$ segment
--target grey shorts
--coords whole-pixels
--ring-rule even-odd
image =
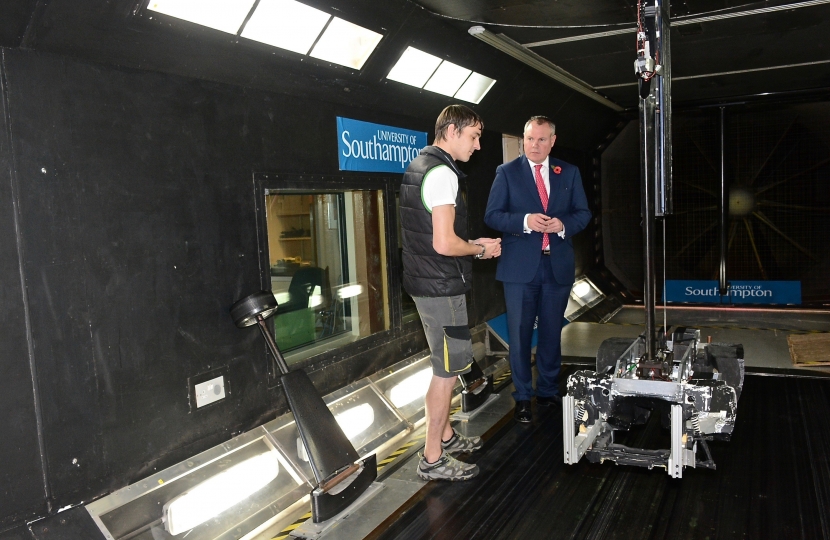
[[[468,319],[465,295],[459,295],[448,297],[413,297],[424,329],[431,353],[430,359],[434,375],[444,378],[449,378],[469,372],[473,361],[471,337],[468,325]]]

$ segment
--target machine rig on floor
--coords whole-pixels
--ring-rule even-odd
[[[672,214],[671,161],[671,115],[670,32],[668,0],[643,0],[638,3],[637,56],[635,67],[640,95],[639,106],[641,174],[641,211],[643,228],[645,332],[637,338],[610,338],[602,343],[597,354],[596,371],[577,371],[567,379],[567,394],[563,400],[564,463],[575,464],[584,456],[591,462],[613,461],[618,464],[665,468],[672,478],[681,478],[684,467],[716,468],[706,441],[729,440],[735,425],[736,411],[744,376],[743,345],[701,342],[699,329],[680,327],[655,327],[655,220]],[[670,432],[670,448],[662,450],[634,448],[614,443],[614,433],[646,423],[654,411],[659,412],[663,424]],[[721,249],[720,291],[726,293],[724,245]]]

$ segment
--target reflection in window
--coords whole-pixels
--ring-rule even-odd
[[[283,191],[266,191],[265,202],[272,291],[279,305],[274,321],[276,343],[291,363],[390,328],[390,320],[382,192],[370,190],[349,190],[337,192],[300,193]]]

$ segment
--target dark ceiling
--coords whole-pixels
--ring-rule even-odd
[[[430,118],[453,99],[388,81],[385,76],[409,44],[496,79],[498,83],[477,107],[489,129],[518,134],[526,118],[533,114],[552,115],[571,148],[593,149],[620,117],[613,110],[555,81],[469,35],[470,26],[481,25],[525,45],[554,40],[553,44],[528,47],[626,109],[637,108],[637,93],[634,73],[636,1],[620,0],[302,0],[309,4],[381,33],[384,39],[360,72],[305,57],[147,11],[147,0],[75,0],[66,3],[43,0],[5,0],[0,6],[0,47],[67,56],[126,69],[150,70],[240,86],[318,98],[372,111],[392,112],[418,119]],[[687,0],[672,6],[672,90],[675,107],[746,99],[761,94],[789,95],[809,93],[826,97],[830,81],[830,0],[795,2],[772,1],[743,4],[736,0]]]
[[[825,91],[830,85],[830,0],[745,2],[740,0],[684,0],[671,3],[672,96],[675,104],[726,101],[766,94]],[[611,100],[625,107],[635,107],[637,97],[634,70],[637,2],[629,0],[418,0],[429,10],[444,17],[461,31],[480,24],[494,33],[501,33],[526,46],[583,81]]]

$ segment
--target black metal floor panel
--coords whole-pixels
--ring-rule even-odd
[[[456,483],[430,482],[403,515],[376,537],[384,540],[427,539],[621,539],[830,539],[830,378],[789,378],[747,375],[739,406],[735,432],[731,442],[709,443],[718,470],[685,468],[682,479],[671,479],[664,469],[649,470],[612,464],[591,464],[584,460],[573,466],[563,464],[561,408],[535,410],[534,423],[526,426],[511,422],[488,439],[482,451],[465,458],[481,467],[481,475],[472,481]],[[670,439],[656,420],[616,441],[646,448],[668,448]]]

